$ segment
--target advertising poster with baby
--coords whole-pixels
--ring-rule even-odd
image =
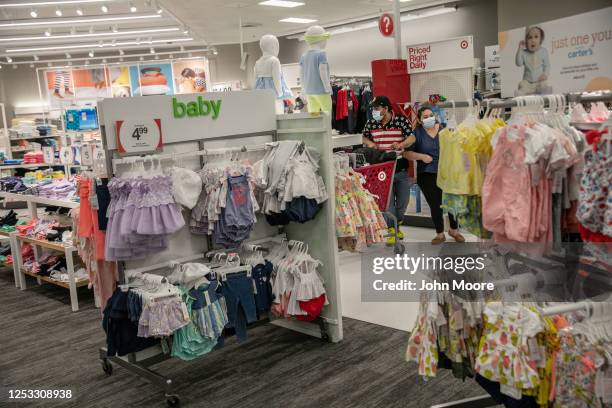
[[[612,89],[612,6],[600,10],[499,33],[499,42],[501,57],[502,97],[509,97],[525,95],[589,91],[605,89]]]
[[[163,95],[174,95],[174,87],[172,79],[172,64],[169,62],[165,63],[130,66],[130,77],[133,96]]]
[[[209,68],[207,59],[196,59],[192,60],[173,61],[173,68],[176,93],[180,94],[197,93],[203,93],[209,90]]]

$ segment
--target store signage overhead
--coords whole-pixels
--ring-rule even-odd
[[[202,96],[198,96],[196,101],[184,102],[177,101],[177,98],[172,98],[172,105],[173,115],[175,118],[179,118],[203,116],[211,116],[212,119],[216,119],[219,117],[222,101],[221,99],[215,100],[205,100]]]
[[[612,89],[612,66],[610,58],[612,54],[612,6],[604,9],[498,33],[501,57],[502,97],[508,97],[535,94],[551,94]]]
[[[408,72],[411,74],[417,73],[473,67],[474,63],[473,39],[471,35],[452,39],[433,42],[410,45],[407,47],[408,63]]]
[[[129,120],[118,120],[115,125],[116,133],[117,149],[119,153],[123,155],[148,153],[162,150],[163,146],[161,123],[161,119],[142,120],[144,119],[133,119]]]
[[[379,19],[378,26],[380,31],[383,36],[388,37],[392,36],[394,32],[394,23],[393,18],[390,14],[386,13],[381,15]]]

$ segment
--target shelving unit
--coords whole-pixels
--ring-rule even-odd
[[[71,306],[73,311],[79,311],[77,289],[76,288],[89,285],[89,280],[76,280],[74,260],[75,246],[66,244],[59,242],[53,242],[20,235],[16,232],[8,234],[11,240],[11,248],[13,256],[13,265],[16,282],[16,286],[23,290],[27,289],[26,275],[37,279],[38,284],[48,283],[68,289],[70,293]],[[66,267],[69,277],[69,281],[65,282],[36,274],[28,271],[23,268],[23,260],[21,250],[21,246],[24,242],[30,244],[34,247],[34,257],[39,260],[39,249],[44,248],[64,253],[66,260]],[[73,209],[79,207],[79,203],[73,201],[52,199],[24,194],[19,194],[4,192],[0,192],[0,197],[8,201],[17,202],[26,202],[32,219],[38,219],[38,206],[40,205],[61,207]],[[99,300],[96,296],[95,301],[96,306],[99,307]],[[7,233],[0,233],[3,237]]]

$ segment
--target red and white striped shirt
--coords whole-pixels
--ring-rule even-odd
[[[391,145],[394,143],[401,143],[412,134],[412,128],[407,119],[403,116],[393,114],[393,116],[391,120],[383,126],[382,121],[376,121],[373,119],[368,120],[363,131],[363,136],[371,140],[377,145],[378,149],[387,151],[391,150]],[[399,159],[397,164],[396,171],[406,170],[408,167],[408,161],[404,159]]]

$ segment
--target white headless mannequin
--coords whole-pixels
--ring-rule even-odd
[[[329,67],[326,65],[319,65],[319,73],[323,84],[325,88],[326,92],[331,94],[332,90],[330,80],[330,76]],[[306,36],[315,35],[321,35],[325,33],[325,29],[320,26],[311,26],[305,33]],[[310,44],[308,50],[325,50],[327,43],[327,39],[314,44]],[[303,68],[300,74],[300,78],[304,78]]]
[[[273,35],[268,34],[261,37],[260,42],[260,46],[263,55],[256,61],[254,69],[255,77],[271,77],[277,99],[276,98],[276,114],[284,114],[284,103],[282,99],[278,99],[283,96],[282,77],[282,70],[280,62],[278,58],[279,50],[279,40]]]

